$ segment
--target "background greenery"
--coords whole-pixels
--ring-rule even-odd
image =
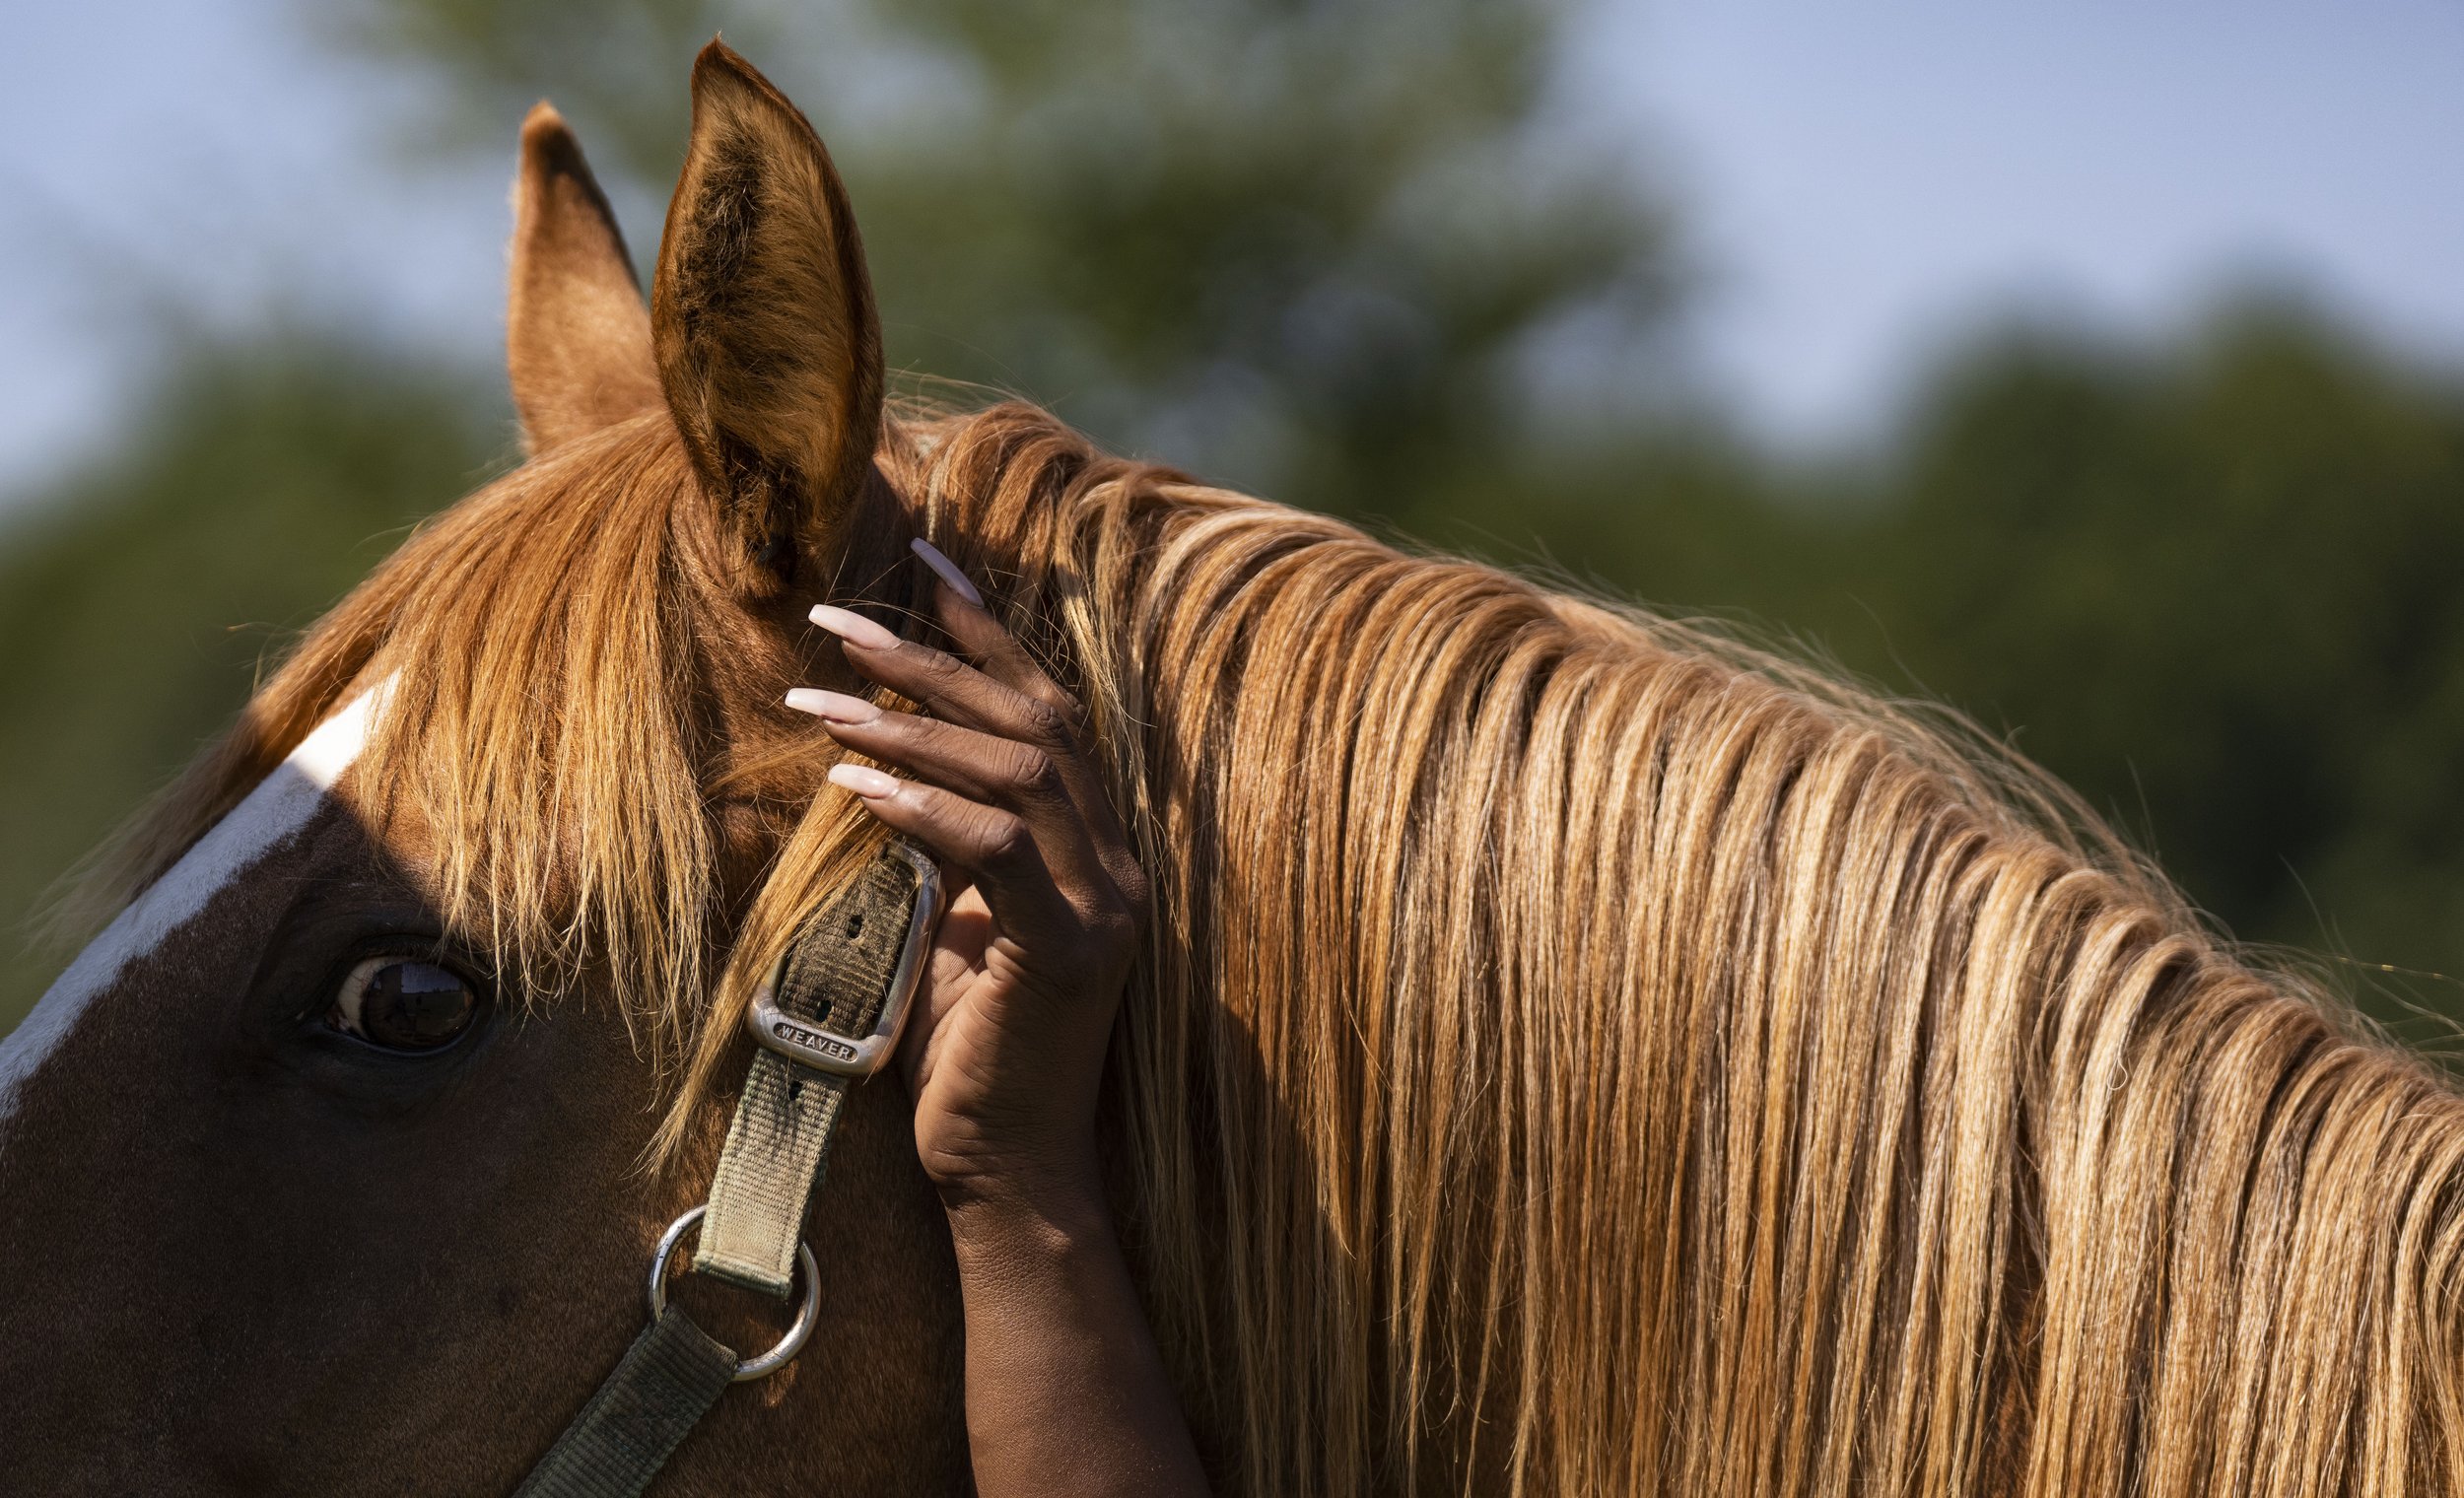
[[[1551,108],[1548,50],[1563,15],[1544,0],[916,0],[794,7],[698,0],[360,0],[303,16],[335,47],[398,70],[430,104],[404,131],[417,153],[506,157],[522,108],[552,96],[578,126],[640,238],[652,232],[682,144],[687,59],[721,28],[811,111],[841,160],[860,214],[898,366],[1039,397],[1108,440],[1260,491],[1682,609],[1740,613],[1796,636],[1888,688],[1945,697],[2017,740],[2134,833],[2235,933],[2326,953],[2382,1017],[2460,1013],[2464,962],[2464,382],[2400,362],[2289,297],[2249,294],[2138,345],[2022,323],[1984,330],[1914,392],[1889,439],[1859,457],[1814,466],[1762,454],[1688,395],[1666,332],[1684,291],[1648,176]],[[118,457],[34,499],[0,536],[0,919],[20,926],[45,886],[229,716],[265,652],[345,590],[412,524],[512,456],[499,380],[330,328],[288,326],[253,341],[175,344]],[[59,961],[43,950],[0,976],[0,1029],[30,1005]]]

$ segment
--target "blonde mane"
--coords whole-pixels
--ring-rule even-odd
[[[1156,888],[1156,924],[1121,1023],[1106,1121],[1120,1212],[1153,1318],[1199,1434],[1231,1491],[2399,1493],[2454,1491],[2464,1420],[2455,1336],[2464,1220],[2464,1102],[2413,1058],[2361,1035],[2322,997],[2243,963],[2064,791],[1963,729],[1705,633],[1466,563],[1409,557],[1342,525],[1101,454],[1042,412],[1012,407],[895,422],[879,459],[907,519],[985,579],[1013,626],[1082,697]],[[452,913],[533,995],[598,975],[643,1036],[681,1062],[665,1145],[729,1071],[746,978],[803,903],[865,855],[870,834],[837,794],[810,803],[825,751],[719,739],[703,690],[714,667],[669,516],[692,480],[663,416],[562,449],[448,511],[331,614],[130,847],[135,881],[159,869],[372,671],[402,673],[363,775],[414,818]],[[752,806],[777,827],[774,876],[743,912],[714,870],[720,803]]]

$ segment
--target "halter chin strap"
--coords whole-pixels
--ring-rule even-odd
[[[809,1201],[826,1172],[828,1151],[849,1089],[888,1061],[923,971],[941,901],[939,873],[927,855],[896,838],[851,886],[805,919],[748,1008],[747,1025],[759,1044],[715,1172],[709,1202],[671,1224],[654,1258],[650,1280],[650,1324],[518,1489],[515,1498],[635,1498],[729,1384],[761,1377],[791,1360],[819,1317],[815,1260],[800,1241]],[[668,1255],[698,1216],[702,1231],[692,1270],[786,1300],[800,1262],[806,1282],[796,1325],[774,1350],[748,1362],[711,1337],[664,1297]]]

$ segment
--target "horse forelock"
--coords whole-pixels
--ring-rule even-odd
[[[2249,965],[2065,791],[1964,726],[1698,630],[1472,564],[1408,556],[1344,526],[1103,454],[1044,413],[1009,407],[894,421],[879,455],[898,513],[981,578],[1013,628],[1086,703],[1100,757],[1156,886],[1156,926],[1124,1012],[1106,1116],[1130,1251],[1191,1412],[1227,1471],[1259,1489],[1353,1492],[1447,1472],[1539,1490],[1756,1489],[2294,1491],[2452,1482],[2464,1401],[2442,1348],[2464,1249],[2464,1108],[2443,1080],[2361,1036],[2302,983]],[[160,870],[376,668],[394,673],[393,703],[362,761],[385,812],[417,819],[450,913],[546,993],[587,964],[613,975],[628,1015],[687,1056],[666,1138],[719,1080],[750,975],[714,950],[719,804],[750,778],[776,822],[770,879],[739,925],[735,953],[757,950],[869,846],[845,798],[809,795],[829,753],[717,741],[701,688],[712,654],[669,516],[688,474],[663,418],[581,443],[476,496],[416,537],[317,629],[140,843]]]

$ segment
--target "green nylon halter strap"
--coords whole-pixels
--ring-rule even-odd
[[[929,862],[904,845],[893,845],[839,898],[806,922],[778,969],[767,994],[755,999],[756,1053],[716,1171],[695,1263],[695,1270],[784,1299],[789,1291],[807,1202],[826,1170],[828,1146],[854,1074],[815,1068],[772,1048],[775,1028],[861,1043],[873,1038],[894,989],[913,985],[923,954],[915,949],[916,910],[936,904],[937,880]]]
[[[636,1338],[614,1370],[516,1491],[515,1498],[636,1498],[734,1378],[737,1354],[704,1333],[679,1307],[671,1305]]]
[[[938,878],[928,858],[896,840],[850,887],[802,923],[748,1017],[758,1048],[720,1153],[692,1269],[784,1300],[790,1290],[808,1205],[826,1171],[829,1146],[850,1087],[888,1057],[907,999],[921,976],[924,940],[938,912]],[[582,1410],[522,1483],[514,1498],[635,1498],[731,1381],[756,1377],[779,1365],[766,1358],[748,1364],[701,1330],[678,1306],[663,1305]],[[654,1299],[664,1255],[653,1266]]]

